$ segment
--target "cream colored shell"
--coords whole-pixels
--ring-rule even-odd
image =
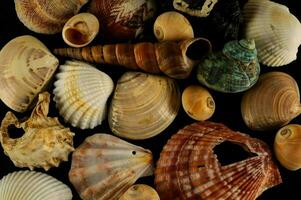
[[[147,185],[141,184],[138,184],[131,186],[121,197],[119,200],[160,200],[160,198],[156,190],[151,187]]]
[[[203,5],[201,9],[194,9],[190,8],[189,1],[187,3],[187,0],[173,0],[173,7],[177,10],[181,11],[188,14],[192,16],[203,17],[207,17],[210,13],[212,9],[213,9],[215,5],[218,1],[219,0],[205,0]]]

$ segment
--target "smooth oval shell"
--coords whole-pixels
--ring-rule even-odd
[[[69,187],[56,179],[46,174],[38,172],[32,171],[17,171],[19,172],[14,172],[7,175],[3,177],[0,181],[0,199],[3,200],[72,200],[72,193]]]
[[[159,196],[155,190],[151,187],[147,185],[141,184],[138,184],[131,186],[121,197],[119,200],[160,200]]]
[[[173,7],[177,10],[181,11],[188,14],[192,16],[203,17],[207,17],[210,13],[213,8],[218,1],[219,0],[207,0],[203,1],[193,0],[173,0]],[[200,5],[201,4],[203,5]]]
[[[110,127],[113,133],[121,137],[139,140],[149,138],[157,135],[169,126],[175,118],[178,112],[180,104],[180,92],[177,83],[172,79],[165,77],[135,72],[127,72],[119,79],[112,99],[109,111],[109,116],[108,118]]]

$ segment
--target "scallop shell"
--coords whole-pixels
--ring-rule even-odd
[[[23,24],[29,29],[33,31],[38,33],[49,34],[54,34],[59,32],[62,30],[64,25],[67,20],[77,13],[78,13],[81,7],[89,1],[87,0],[70,0],[62,2],[61,0],[49,0],[45,1],[37,0],[14,0],[16,12],[18,17]]]
[[[119,200],[160,200],[159,196],[155,190],[151,187],[147,185],[141,184],[138,184],[131,186],[121,197]]]
[[[276,165],[272,159],[272,155],[267,145],[258,139],[252,138],[245,134],[233,131],[221,124],[209,122],[200,122],[187,126],[177,132],[168,142],[164,147],[157,165],[155,172],[155,184],[161,200],[167,200],[220,199],[255,199],[264,191],[269,188],[279,184],[282,182],[280,174]],[[237,144],[244,148],[247,151],[257,155],[241,161],[226,165],[222,165],[215,154],[213,149],[225,141]]]
[[[74,133],[71,132],[69,128],[66,128],[60,124],[57,118],[46,117],[49,110],[50,94],[46,92],[40,94],[38,102],[31,114],[30,118],[22,122],[18,120],[12,112],[7,113],[2,121],[0,131],[0,139],[4,152],[13,162],[16,167],[27,167],[32,170],[35,168],[43,168],[47,171],[50,167],[58,167],[61,161],[68,161],[68,154],[74,150],[73,145],[73,139]],[[23,129],[25,133],[22,137],[15,139],[9,137],[9,127],[13,126]]]
[[[106,134],[96,134],[89,137],[73,152],[71,169],[69,173],[69,178],[72,183],[83,200],[93,199],[102,200],[118,200],[122,195],[125,192],[135,183],[138,178],[151,175],[153,174],[152,154],[150,151],[138,146],[133,145],[114,136]]]
[[[113,96],[109,110],[109,116],[108,118],[110,127],[113,133],[121,137],[139,140],[152,137],[160,133],[170,125],[177,115],[180,105],[180,94],[178,86],[174,80],[166,77],[164,77],[136,72],[127,72],[119,79]]]
[[[300,99],[299,90],[298,86],[294,78],[287,74],[282,72],[270,72],[260,76],[258,83],[250,90],[245,93],[242,99],[241,106],[241,112],[245,123],[250,129],[263,131],[271,129],[278,128],[289,123],[293,119],[301,113]]]
[[[207,17],[210,13],[213,8],[218,1],[219,0],[207,0],[204,2],[205,1],[191,0],[173,0],[173,5],[175,9],[183,12],[188,14],[192,16],[203,17]]]
[[[258,53],[258,58],[260,62],[268,66],[282,66],[288,64],[296,59],[297,55],[298,48],[301,43],[301,25],[297,18],[289,12],[289,10],[286,6],[270,1],[264,0],[249,0],[245,6],[243,11],[245,22],[245,34],[247,38],[251,38],[255,40]]]
[[[90,128],[91,129],[102,123],[106,116],[107,104],[107,100],[113,91],[114,87],[114,84],[112,80],[109,76],[90,65],[79,61],[66,61],[65,64],[60,66],[60,71],[57,75],[57,80],[54,84],[55,88],[53,92],[55,96],[54,100],[59,111],[60,115],[62,115],[66,122],[71,123],[72,126],[84,129]]]
[[[30,171],[17,171],[19,172],[14,172],[7,175],[0,180],[0,199],[3,200],[63,200],[72,200],[72,193],[68,186],[64,184],[56,179],[46,174],[38,172]]]
[[[7,43],[0,52],[0,88],[1,86],[0,95],[1,100],[10,108],[18,112],[24,112],[30,108],[33,102],[40,92],[46,88],[58,65],[58,59],[52,55],[45,45],[35,38],[29,35],[25,35],[16,38]]]

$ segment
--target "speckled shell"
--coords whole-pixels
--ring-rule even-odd
[[[73,145],[73,139],[74,133],[71,132],[69,128],[66,128],[60,124],[57,118],[47,117],[50,100],[50,94],[46,92],[39,94],[39,100],[30,117],[30,118],[23,122],[17,119],[15,115],[11,112],[7,113],[2,121],[0,131],[0,139],[4,152],[13,162],[16,167],[27,167],[32,170],[35,168],[43,168],[47,171],[50,167],[58,167],[61,161],[68,161],[68,154],[74,150]],[[22,137],[15,139],[9,137],[9,127],[12,126],[23,129],[25,133]]]
[[[160,200],[159,196],[155,190],[151,187],[147,185],[141,184],[138,184],[131,186],[121,197],[119,200]]]
[[[299,21],[295,16],[291,14],[286,6],[276,3],[272,1],[262,0],[249,0],[245,6],[243,11],[245,23],[245,34],[246,38],[251,38],[255,40],[258,53],[258,58],[260,62],[268,66],[276,67],[281,66],[288,64],[293,61],[297,58],[297,54],[298,48],[301,43],[301,25]]]
[[[18,112],[24,112],[30,108],[33,102],[40,92],[46,88],[58,65],[58,59],[52,55],[45,45],[35,38],[27,35],[15,38],[9,42],[0,50],[0,98],[8,107]]]
[[[250,90],[245,93],[242,99],[241,106],[241,112],[245,123],[250,129],[263,131],[266,130],[278,128],[288,123],[297,116],[301,113],[300,99],[299,90],[298,86],[294,78],[287,74],[282,72],[270,72],[260,76],[258,83]]]
[[[205,0],[205,3],[204,1],[192,0],[173,0],[173,6],[175,9],[188,14],[192,16],[203,17],[207,17],[210,13],[213,8],[218,1],[219,0]],[[203,5],[200,5],[201,4]]]
[[[49,0],[45,1],[37,0],[14,0],[16,12],[18,17],[23,24],[28,28],[33,31],[39,33],[48,34],[52,34],[57,33],[61,31],[66,21],[74,15],[79,12],[81,7],[89,1],[87,0],[70,0],[62,2],[61,0]]]
[[[209,122],[199,122],[185,127],[172,137],[164,147],[160,155],[155,172],[155,185],[161,200],[171,200],[222,199],[255,199],[264,191],[269,188],[279,184],[282,182],[280,174],[276,165],[273,161],[271,153],[267,145],[258,139],[252,138],[245,134],[233,131],[221,124]],[[241,161],[226,165],[222,165],[215,154],[213,148],[226,141],[231,142],[241,146],[247,151],[257,155]]]
[[[119,79],[110,105],[108,119],[110,127],[113,133],[121,137],[139,140],[149,138],[157,135],[167,128],[175,118],[178,112],[180,105],[180,92],[177,83],[172,79],[164,77],[136,72],[127,72]]]
[[[109,76],[90,65],[79,61],[66,61],[65,65],[60,65],[59,72],[56,76],[58,80],[54,83],[55,87],[53,91],[54,95],[54,100],[59,111],[60,115],[62,115],[66,122],[70,122],[72,126],[84,129],[93,128],[102,123],[106,116],[107,110],[107,100],[113,91],[114,87],[114,84],[112,80]]]
[[[40,172],[28,171],[17,171],[19,172],[14,172],[7,175],[3,177],[0,181],[0,199],[3,200],[72,200],[72,193],[69,187],[56,179],[46,174]]]
[[[222,52],[215,52],[210,54],[199,64],[197,73],[197,77],[200,83],[204,84],[208,87],[217,91],[229,93],[234,93],[244,91],[250,88],[257,82],[260,72],[260,66],[257,57],[257,52],[255,46],[254,40],[243,40],[238,41],[233,41],[226,43],[224,47]]]
[[[151,175],[153,174],[152,154],[150,151],[138,146],[133,145],[114,136],[106,134],[96,134],[89,137],[73,152],[71,169],[69,173],[69,178],[72,183],[83,200],[89,200],[93,199],[102,200],[117,200],[135,183],[138,178]]]

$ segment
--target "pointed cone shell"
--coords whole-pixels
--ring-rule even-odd
[[[69,174],[69,178],[72,183],[83,200],[93,199],[102,200],[118,200],[126,190],[132,186],[138,178],[153,174],[152,155],[150,151],[126,142],[114,136],[106,134],[96,134],[89,137],[74,151],[72,158],[72,165]]]
[[[14,172],[7,175],[3,177],[0,181],[0,199],[3,200],[72,200],[72,193],[70,189],[66,185],[54,178],[46,174],[38,172],[30,171],[17,171],[19,172]]]
[[[0,88],[1,86],[0,95],[1,100],[10,108],[18,112],[24,112],[29,109],[31,105],[40,92],[45,89],[53,75],[58,65],[58,59],[52,55],[45,45],[35,38],[28,35],[15,38],[5,45],[0,52]]]
[[[185,200],[206,199],[255,199],[265,190],[281,183],[281,177],[276,164],[272,161],[271,154],[266,144],[259,140],[238,132],[233,131],[221,124],[209,122],[199,122],[185,127],[172,137],[164,147],[157,165],[155,172],[155,184],[161,200],[181,199]],[[215,154],[213,148],[225,141],[228,141],[239,145],[250,152],[257,155],[244,160],[227,165],[222,165]]]
[[[151,187],[147,185],[141,184],[138,184],[131,186],[122,196],[119,200],[160,200],[160,199],[156,191]]]
[[[113,92],[114,84],[112,80],[108,75],[85,63],[77,61],[66,61],[65,64],[60,66],[60,72],[56,76],[58,80],[54,83],[55,87],[53,92],[55,96],[54,100],[59,111],[60,115],[62,115],[66,122],[72,123],[72,126],[84,129],[90,128],[91,129],[101,124],[106,116],[107,100],[111,93]]]
[[[121,137],[132,139],[144,139],[152,137],[160,133],[170,125],[177,115],[180,105],[180,92],[177,84],[173,79],[136,72],[127,72],[119,79],[112,99],[109,111],[109,116],[108,118],[110,127],[113,133]]]
[[[260,62],[268,66],[280,66],[288,64],[296,59],[298,48],[301,43],[301,24],[295,16],[291,14],[286,6],[271,1],[263,0],[249,0],[245,6],[243,11],[245,23],[245,33],[246,37],[255,40],[256,46],[258,53],[258,57]]]

